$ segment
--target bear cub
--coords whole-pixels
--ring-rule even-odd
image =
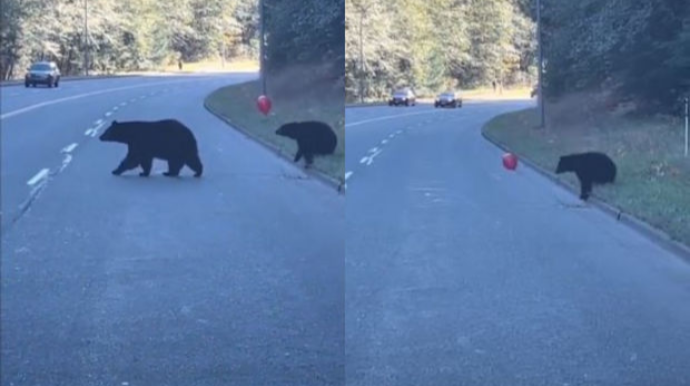
[[[568,172],[575,173],[580,183],[581,189],[580,198],[585,201],[589,198],[594,184],[601,184],[612,183],[615,181],[617,170],[615,163],[607,155],[597,152],[580,153],[567,155],[560,157],[556,171],[557,174]]]
[[[190,129],[178,120],[172,119],[167,119],[156,121],[140,121],[118,122],[115,119],[99,138],[101,142],[114,142],[128,145],[128,153],[116,169],[112,171],[112,175],[120,175],[124,172],[141,166],[143,170],[139,175],[143,177],[149,176],[154,158],[168,161],[168,171],[162,174],[169,177],[178,176],[182,168],[186,165],[195,172],[194,177],[200,177],[203,172],[203,166],[199,157],[196,138]]]
[[[275,134],[296,140],[297,141],[298,149],[293,162],[297,162],[304,156],[307,168],[312,165],[315,155],[329,155],[334,153],[337,143],[337,136],[331,127],[326,123],[315,121],[308,121],[304,122],[294,122],[284,124],[277,129]]]

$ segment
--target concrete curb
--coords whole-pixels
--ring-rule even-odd
[[[216,112],[208,105],[205,99],[204,104],[205,109],[222,121],[248,138],[256,142],[285,160],[293,167],[297,168],[297,166],[292,163],[292,158],[281,151],[279,147],[274,144],[267,141],[262,138],[252,135],[251,132],[233,122],[232,120],[221,114]],[[309,169],[299,168],[310,176],[324,184],[329,186],[335,188],[338,193],[345,194],[344,181],[340,181],[322,172],[315,169]]]
[[[635,230],[665,249],[690,262],[690,247],[683,244],[673,239],[666,233],[656,228],[610,204],[598,198],[593,193],[588,202],[627,226]],[[528,158],[516,153],[520,161],[543,176],[567,190],[572,192],[577,195],[577,191],[571,186],[562,181],[553,173],[536,164]],[[512,152],[507,146],[489,136],[482,129],[482,136],[489,142],[506,152]]]
[[[115,78],[138,77],[144,76],[139,74],[134,74],[130,75],[112,75],[94,76],[68,77],[60,78],[60,82],[78,81],[85,80],[102,79]],[[24,84],[24,80],[13,80],[11,81],[6,81],[0,82],[0,87],[23,86]]]

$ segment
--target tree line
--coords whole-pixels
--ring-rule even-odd
[[[411,86],[420,94],[434,93],[446,89],[458,89],[493,85],[535,85],[537,80],[537,55],[536,0],[400,0],[392,3],[373,0],[346,0],[346,95],[349,100],[359,99],[362,93],[366,98],[377,99],[387,97],[393,88]],[[544,80],[544,94],[547,101],[555,102],[564,96],[582,92],[606,95],[603,103],[611,106],[631,101],[638,112],[666,112],[678,108],[679,102],[690,90],[690,0],[541,0]]]
[[[0,78],[4,80],[23,75],[24,69],[34,60],[54,60],[64,75],[83,74],[85,62],[92,71],[104,72],[122,70],[148,70],[180,60],[187,62],[211,58],[258,57],[258,16],[256,0],[126,0],[3,0],[0,15],[0,36],[2,43],[0,50]],[[88,50],[89,61],[84,61]]]
[[[368,99],[386,97],[394,87],[411,86],[419,93],[434,93],[443,89],[466,88],[495,84],[499,87],[519,84],[523,85],[532,84],[536,78],[535,53],[536,49],[535,26],[528,0],[400,0],[392,3],[374,0],[346,0],[346,93],[348,100],[357,99],[362,92]]]
[[[608,99],[605,103],[611,106],[624,102],[632,102],[637,112],[644,113],[669,112],[678,108],[680,99],[690,91],[690,0],[583,0],[574,2],[569,0],[542,0],[545,71],[544,83],[546,98],[557,101],[562,96],[576,92],[606,93]]]

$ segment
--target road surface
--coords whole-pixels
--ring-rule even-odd
[[[0,88],[2,153],[1,384],[6,385],[92,386],[97,385],[344,385],[344,197],[236,132],[205,110],[202,103],[205,96],[220,86],[251,79],[251,74],[108,79],[62,83],[58,89],[13,87]],[[101,143],[96,138],[111,120],[179,119],[195,130],[206,174],[197,180],[187,168],[178,180],[160,176],[167,164],[156,160],[152,177],[143,180],[135,170],[117,178],[110,174],[127,151],[123,145]]]
[[[525,166],[512,173],[502,168],[500,151],[481,137],[480,128],[488,119],[503,112],[528,107],[529,101],[468,103],[458,110],[434,110],[432,106],[354,108],[346,110],[347,133],[346,278],[346,377],[348,386],[371,385],[381,386],[568,385],[690,385],[690,268],[688,264],[591,206],[578,207],[579,199]]]

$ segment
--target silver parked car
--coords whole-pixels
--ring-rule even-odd
[[[449,106],[453,108],[462,107],[462,98],[454,92],[444,92],[438,96],[434,104],[435,107],[445,107]]]
[[[58,66],[53,62],[43,62],[36,62],[29,67],[25,76],[25,87],[34,86],[35,88],[37,84],[44,84],[50,87],[58,87],[61,75]]]
[[[407,88],[403,88],[398,90],[394,92],[391,98],[388,102],[389,106],[396,106],[400,105],[409,106],[416,106],[416,97],[414,93],[411,89]]]

